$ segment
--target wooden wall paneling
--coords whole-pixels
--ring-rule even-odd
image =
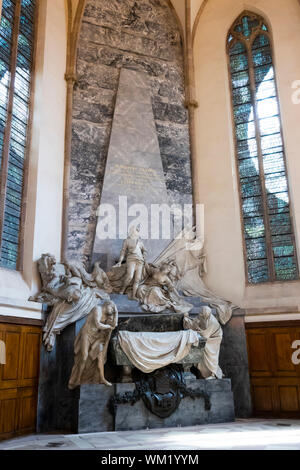
[[[277,417],[288,418],[300,418],[300,365],[296,365],[292,363],[292,355],[294,351],[291,346],[295,340],[300,340],[300,327],[299,322],[281,323],[267,323],[263,325],[257,324],[258,325],[247,324],[247,337],[249,356],[249,368],[254,411],[255,416]]]
[[[18,406],[17,389],[11,389],[7,390],[0,390],[0,436],[4,434],[4,437],[9,436],[17,430],[17,418]]]
[[[293,364],[291,359],[292,355],[292,350],[291,346],[296,338],[293,328],[280,328],[276,327],[269,330],[269,334],[271,338],[272,344],[272,358],[274,366],[274,374],[280,376],[297,376],[298,374],[296,366]]]
[[[250,374],[257,376],[272,376],[272,367],[270,353],[270,339],[269,339],[266,331],[262,328],[263,329],[247,330],[248,355],[249,361]]]
[[[35,387],[31,388],[20,389],[19,394],[19,420],[18,427],[20,432],[28,432],[35,431],[36,426],[37,410],[37,392]]]
[[[20,370],[21,364],[20,358],[22,350],[22,345],[21,328],[18,326],[9,325],[4,332],[4,340],[6,347],[6,364],[4,368],[2,378],[3,382],[2,388],[7,388],[10,386],[15,387],[18,380],[20,374]]]
[[[28,326],[21,324],[14,325],[5,323],[0,324],[0,337],[6,342],[7,359],[6,364],[0,367],[0,439],[11,437],[29,432],[34,432],[36,427],[37,402],[39,367],[41,336],[41,328],[36,326]]]
[[[24,342],[24,351],[23,355],[24,359],[23,363],[22,378],[23,381],[32,380],[37,381],[39,374],[39,362],[41,339],[41,334],[40,329],[32,328],[23,328]]]

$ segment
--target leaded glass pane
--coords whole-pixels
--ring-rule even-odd
[[[276,280],[281,281],[295,280],[298,276],[297,264],[297,260],[296,257],[279,257],[274,260],[276,276]]]
[[[295,253],[295,249],[292,235],[283,235],[281,236],[277,235],[272,237],[272,246],[275,258],[276,257],[289,256],[293,256]]]
[[[273,153],[282,152],[282,141],[281,132],[276,134],[262,137],[261,142],[262,148],[263,155]]]
[[[252,122],[242,123],[244,124],[238,124],[236,127],[236,136],[237,140],[241,140],[252,139],[254,136],[255,138],[255,130],[254,121],[250,121]]]
[[[275,97],[273,98],[265,99],[265,100],[257,102],[258,117],[261,119],[264,118],[278,115],[279,111],[277,98]]]
[[[231,46],[230,51],[230,56],[242,54],[242,53],[246,53],[246,49],[245,45],[241,42],[238,42]]]
[[[242,87],[233,90],[233,98],[234,106],[242,104],[250,103],[251,99],[251,95],[250,88],[248,87]]]
[[[249,75],[248,71],[243,71],[236,73],[232,74],[232,84],[233,88],[237,88],[242,87],[249,85]]]
[[[289,196],[287,192],[279,192],[281,193],[273,194],[268,194],[267,198],[268,210],[269,214],[273,214],[279,212],[289,212],[290,209],[289,204]]]
[[[263,217],[253,217],[249,218],[245,218],[244,221],[245,239],[251,238],[259,238],[264,236],[265,234],[265,230],[264,221]]]
[[[266,251],[266,242],[265,238],[257,238],[255,239],[250,239],[246,240],[247,255],[248,261],[263,259],[266,259],[267,256]]]
[[[247,266],[248,264],[248,278],[250,283],[257,284],[264,282],[267,282],[269,279],[269,274],[268,263],[266,259],[262,260],[248,261]]]
[[[269,46],[269,40],[267,36],[263,34],[261,34],[255,39],[253,43],[252,48],[254,50],[265,47],[265,46]]]
[[[255,80],[256,84],[263,84],[261,83],[265,80],[273,80],[274,78],[274,70],[273,65],[269,64],[269,65],[258,67],[257,66],[254,70]]]
[[[21,214],[25,157],[27,140],[30,92],[30,85],[32,70],[34,16],[35,0],[4,0],[2,7],[2,17],[0,29],[0,48],[0,109],[8,95],[8,91],[11,86],[10,81],[10,73],[13,72],[15,76],[12,102],[10,132],[8,163],[8,168],[6,178],[6,193],[1,248],[1,265],[7,268],[16,269],[18,260],[19,238]],[[17,40],[16,48],[17,55],[15,67],[12,71],[11,57],[12,35],[12,28],[16,28]],[[15,5],[21,6],[19,23],[14,19]],[[2,122],[6,125],[6,116],[2,115]]]
[[[260,132],[261,136],[264,136],[272,134],[279,133],[281,129],[281,126],[280,121],[278,116],[273,116],[273,117],[262,119],[261,118],[259,122]]]
[[[247,177],[249,178],[242,179],[240,180],[241,184],[241,194],[243,198],[257,196],[261,194],[261,183],[259,178],[257,177]]]
[[[239,105],[234,107],[234,116],[236,124],[243,123],[245,123],[253,120],[253,116],[251,116],[251,113],[253,113],[253,109],[251,103],[247,103],[249,104],[245,104]]]
[[[253,157],[257,156],[257,143],[256,139],[248,139],[247,141],[243,141],[237,142],[237,148],[238,158],[241,159],[248,158],[253,156]]]
[[[263,214],[263,205],[262,198],[261,196],[257,196],[255,197],[251,197],[243,199],[242,204],[243,216],[248,218],[251,217],[262,216]]]
[[[298,268],[290,209],[279,108],[270,41],[264,21],[257,15],[251,13],[238,18],[230,31],[231,39],[228,47],[230,59],[231,79],[236,143],[245,244],[247,256],[248,279],[250,283],[256,283],[279,280],[289,280],[298,278]],[[256,135],[257,127],[260,135]]]
[[[268,98],[276,97],[276,91],[275,84],[274,80],[266,80],[266,79],[260,83],[258,87],[256,96],[257,100],[264,100]]]
[[[292,230],[291,224],[290,215],[289,213],[280,213],[278,214],[271,214],[270,217],[270,223],[271,235],[281,235],[290,234]]]
[[[253,28],[255,28],[259,25],[259,21],[256,19],[252,19],[248,16],[244,16],[235,28],[235,32],[243,34],[245,38],[249,38],[250,37],[253,30]]]
[[[239,55],[235,55],[231,56],[230,60],[231,68],[232,72],[234,73],[247,70],[248,68],[248,59],[247,54],[237,54]]]
[[[252,158],[244,159],[240,161],[239,162],[239,174],[241,178],[253,177],[254,176],[259,176],[258,160],[259,159],[254,157]]]
[[[274,174],[270,174],[266,175],[265,181],[266,181],[267,192],[270,193],[277,193],[286,192],[288,188],[287,187],[287,181],[285,173],[276,173]]]
[[[253,63],[255,67],[271,64],[272,62],[271,52],[269,46],[265,47],[267,48],[263,48],[255,50],[254,49],[252,57],[253,59]]]

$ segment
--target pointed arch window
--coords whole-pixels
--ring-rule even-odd
[[[22,228],[22,213],[24,178],[28,145],[29,112],[34,43],[34,29],[35,7],[36,0],[3,0],[2,5],[0,27],[0,266],[11,269],[18,269],[19,256]]]
[[[295,280],[299,278],[298,266],[290,205],[285,155],[277,90],[272,51],[270,31],[264,19],[258,15],[245,11],[232,25],[227,38],[227,48],[231,83],[237,166],[238,170],[247,277],[250,284],[256,284],[264,282],[285,281]]]

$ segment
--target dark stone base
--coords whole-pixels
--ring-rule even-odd
[[[231,382],[229,379],[208,381],[195,379],[190,381],[186,380],[187,386],[194,390],[208,392],[211,402],[211,410],[206,412],[203,398],[193,398],[187,397],[182,399],[178,409],[169,417],[164,419],[160,418],[149,411],[144,404],[142,400],[140,400],[132,406],[129,404],[118,405],[115,418],[115,431],[119,431],[149,429],[193,426],[197,425],[230,422],[235,420],[233,396],[231,389]],[[135,384],[117,384],[117,393],[122,394],[126,392],[131,392],[135,389]]]
[[[109,387],[102,385],[85,385],[80,387],[80,396],[78,406],[78,426],[77,431],[79,434],[84,433],[107,432],[114,431],[114,416],[110,413],[108,405],[115,392],[115,386]]]
[[[74,340],[85,322],[85,318],[65,329],[57,338],[55,347],[51,353],[46,352],[42,345],[41,351],[37,427],[37,432],[43,433],[60,431],[73,433],[82,432],[114,431],[115,427],[113,416],[107,411],[107,405],[111,396],[121,391],[132,390],[133,384],[121,384],[122,376],[122,367],[115,364],[109,347],[108,361],[105,368],[106,379],[115,384],[111,389],[101,385],[88,385],[72,391],[68,389],[68,381],[71,374],[74,358]],[[128,424],[131,419],[140,420],[141,428],[150,427],[180,426],[206,423],[232,421],[234,414],[230,406],[226,404],[233,391],[235,414],[237,418],[249,418],[252,413],[246,340],[243,311],[235,311],[231,321],[223,328],[224,337],[220,353],[220,365],[224,373],[231,381],[226,380],[218,381],[206,381],[193,379],[195,385],[186,384],[190,387],[213,387],[214,394],[215,388],[227,383],[224,396],[222,398],[223,391],[219,391],[215,407],[210,412],[205,412],[203,398],[192,399],[184,398],[175,414],[163,422],[158,418],[151,416],[141,400],[132,407],[128,405],[118,405],[116,423],[123,421],[120,413],[128,413]],[[120,314],[118,330],[139,331],[174,331],[182,329],[182,315],[170,314],[154,315],[125,313]],[[202,299],[196,299],[200,304]]]
[[[189,379],[185,381],[189,388],[194,390],[208,392],[211,403],[211,410],[206,412],[203,398],[183,398],[178,408],[170,417],[163,419],[155,415],[148,410],[141,399],[133,405],[129,403],[117,405],[115,416],[112,415],[109,410],[109,402],[114,393],[121,394],[130,393],[135,390],[135,384],[116,384],[113,388],[108,388],[102,385],[92,385],[82,386],[80,392],[80,398],[78,404],[78,427],[76,432],[85,433],[136,430],[175,427],[182,426],[182,427],[216,423],[231,422],[235,420],[233,396],[230,379],[216,380],[210,381],[193,379]]]

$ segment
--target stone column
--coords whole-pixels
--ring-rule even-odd
[[[186,89],[186,106],[188,110],[189,116],[190,146],[191,158],[192,178],[194,213],[194,218],[196,222],[196,210],[197,204],[200,204],[200,189],[199,185],[200,163],[197,157],[196,150],[196,140],[195,117],[195,109],[199,106],[195,98],[195,77],[194,68],[193,45],[192,35],[191,14],[191,0],[185,0],[186,12],[186,48],[185,55]],[[197,235],[200,236],[201,232],[199,227],[197,227]]]
[[[74,86],[76,82],[76,76],[73,74],[66,74],[65,79],[67,83],[67,91],[66,114],[65,137],[65,149],[64,172],[63,199],[62,226],[61,254],[61,259],[63,262],[67,262],[68,239],[68,230],[69,208],[69,197],[70,179],[71,157],[71,149],[72,127],[72,115],[73,93]]]
[[[72,120],[73,102],[73,92],[76,81],[76,68],[77,46],[81,23],[84,10],[86,4],[86,0],[78,0],[72,7],[72,2],[67,2],[68,10],[68,33],[67,56],[67,64],[65,78],[67,85],[66,112],[65,137],[65,149],[63,198],[62,225],[61,250],[61,261],[65,262],[67,260],[68,242],[69,202],[70,177],[71,159]],[[76,7],[73,15],[73,6]]]

